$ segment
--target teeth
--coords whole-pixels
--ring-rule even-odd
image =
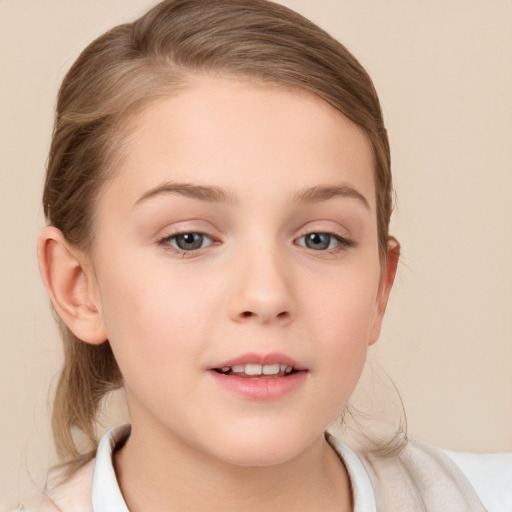
[[[248,375],[261,375],[262,373],[262,365],[252,364],[249,364],[245,365],[245,373]]]
[[[291,373],[293,367],[284,365],[276,364],[269,365],[249,364],[244,365],[235,365],[231,367],[223,367],[220,369],[222,373],[228,373],[230,369],[234,373],[244,373],[251,376],[264,375],[276,375],[280,373]]]
[[[274,375],[279,373],[280,371],[280,366],[279,364],[276,364],[272,365],[264,365],[262,368],[262,373],[265,375]]]

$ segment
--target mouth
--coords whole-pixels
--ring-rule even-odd
[[[218,384],[223,388],[246,400],[273,400],[283,398],[297,391],[306,381],[309,370],[304,366],[283,354],[266,354],[248,353],[210,368],[209,373]]]
[[[242,364],[230,366],[224,366],[220,368],[213,368],[213,371],[223,375],[234,375],[243,378],[279,378],[288,376],[299,371],[292,366],[277,363],[275,364]]]
[[[243,354],[235,358],[223,362],[209,369],[221,375],[234,376],[245,378],[278,378],[290,376],[298,372],[306,372],[307,368],[293,359],[284,354],[278,353],[268,353],[264,354],[252,352]]]

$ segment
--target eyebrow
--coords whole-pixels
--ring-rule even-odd
[[[135,202],[134,207],[152,198],[165,194],[176,194],[191,198],[214,203],[235,203],[239,201],[235,194],[230,190],[216,186],[210,186],[187,183],[165,182],[147,191]],[[297,192],[294,196],[293,201],[297,203],[313,203],[326,201],[338,197],[353,198],[360,202],[366,209],[371,210],[367,199],[359,192],[354,188],[345,184],[340,185],[321,185],[305,188]]]
[[[295,194],[294,199],[295,202],[302,202],[313,203],[326,201],[338,197],[353,198],[360,202],[367,210],[371,210],[369,203],[363,195],[354,188],[345,184],[340,185],[321,185],[303,189]]]
[[[220,187],[199,185],[188,183],[165,182],[147,191],[135,202],[134,207],[137,206],[151,198],[164,194],[176,194],[191,198],[209,202],[217,203],[222,202],[233,203],[237,202],[235,195],[231,192]]]

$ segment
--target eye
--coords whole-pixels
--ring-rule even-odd
[[[172,235],[164,238],[159,242],[163,245],[166,244],[180,251],[194,251],[211,245],[213,242],[211,238],[204,234],[195,232],[189,232]]]
[[[330,233],[318,232],[311,232],[299,238],[296,243],[299,245],[318,251],[322,251],[331,250],[344,247],[349,247],[353,245],[351,241],[338,235]]]

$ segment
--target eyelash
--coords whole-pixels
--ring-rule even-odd
[[[324,231],[309,231],[297,239],[295,243],[300,246],[320,254],[336,254],[340,252],[345,251],[351,248],[357,246],[355,242],[339,234],[334,232]],[[339,244],[333,248],[327,248],[322,250],[318,250],[308,247],[304,244],[299,244],[298,241],[312,235],[325,235],[335,240]]]
[[[219,242],[211,236],[205,233],[197,231],[184,231],[167,235],[157,240],[157,242],[163,249],[183,257],[192,257],[198,254],[199,251]],[[355,242],[337,233],[325,231],[310,231],[297,238],[294,243],[315,253],[333,255],[356,246]],[[209,240],[208,245],[193,249],[188,250],[182,249],[171,244],[171,241],[176,240],[178,237],[187,235],[197,235]],[[300,240],[312,235],[324,235],[334,239],[338,244],[336,247],[317,250],[307,246],[306,243],[302,244],[297,242]]]
[[[197,231],[184,231],[167,235],[157,241],[158,245],[164,249],[175,254],[181,255],[183,257],[191,257],[195,255],[200,251],[205,248],[210,246],[216,244],[217,242],[213,237],[205,233]],[[171,244],[171,241],[176,240],[178,237],[186,235],[198,235],[210,241],[208,245],[200,247],[196,249],[185,250],[175,246]]]

